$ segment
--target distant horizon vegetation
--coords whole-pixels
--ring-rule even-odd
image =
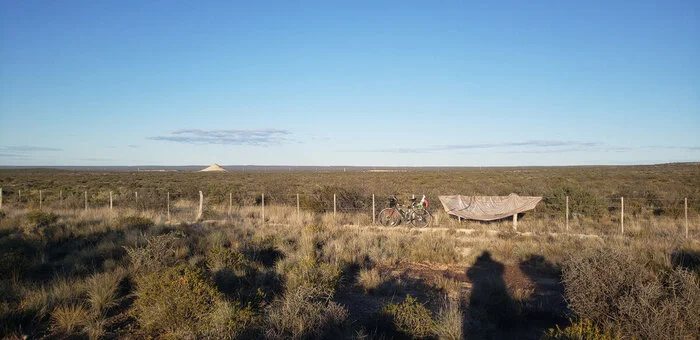
[[[245,171],[249,170],[258,171],[290,170],[291,169],[299,171],[315,171],[319,170],[332,171],[349,171],[386,170],[422,170],[477,169],[500,169],[539,168],[585,168],[608,167],[633,167],[656,166],[683,165],[700,165],[700,161],[695,162],[675,162],[643,164],[645,163],[624,165],[616,164],[582,165],[522,165],[464,166],[382,166],[328,165],[219,165],[227,171]],[[131,165],[107,166],[91,165],[87,166],[71,165],[63,165],[59,166],[53,165],[0,165],[0,169],[12,170],[31,169],[81,170],[101,170],[124,171],[198,171],[203,169],[210,165]]]

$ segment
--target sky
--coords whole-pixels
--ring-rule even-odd
[[[59,165],[232,165],[495,166],[641,164],[700,161],[700,1],[190,1],[0,1],[0,165],[46,166]]]

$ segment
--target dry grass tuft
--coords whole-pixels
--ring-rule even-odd
[[[81,332],[86,323],[89,318],[89,313],[86,308],[79,304],[69,304],[71,305],[59,306],[51,313],[51,320],[55,330],[60,333],[70,335]]]

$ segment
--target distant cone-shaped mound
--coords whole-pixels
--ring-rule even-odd
[[[227,170],[217,164],[214,164],[204,169],[200,170],[200,172],[226,172]]]

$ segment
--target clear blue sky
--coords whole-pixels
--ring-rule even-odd
[[[623,164],[700,161],[700,1],[395,1],[315,1],[244,2],[234,1],[0,1],[0,165],[168,165],[209,164],[435,166]]]

